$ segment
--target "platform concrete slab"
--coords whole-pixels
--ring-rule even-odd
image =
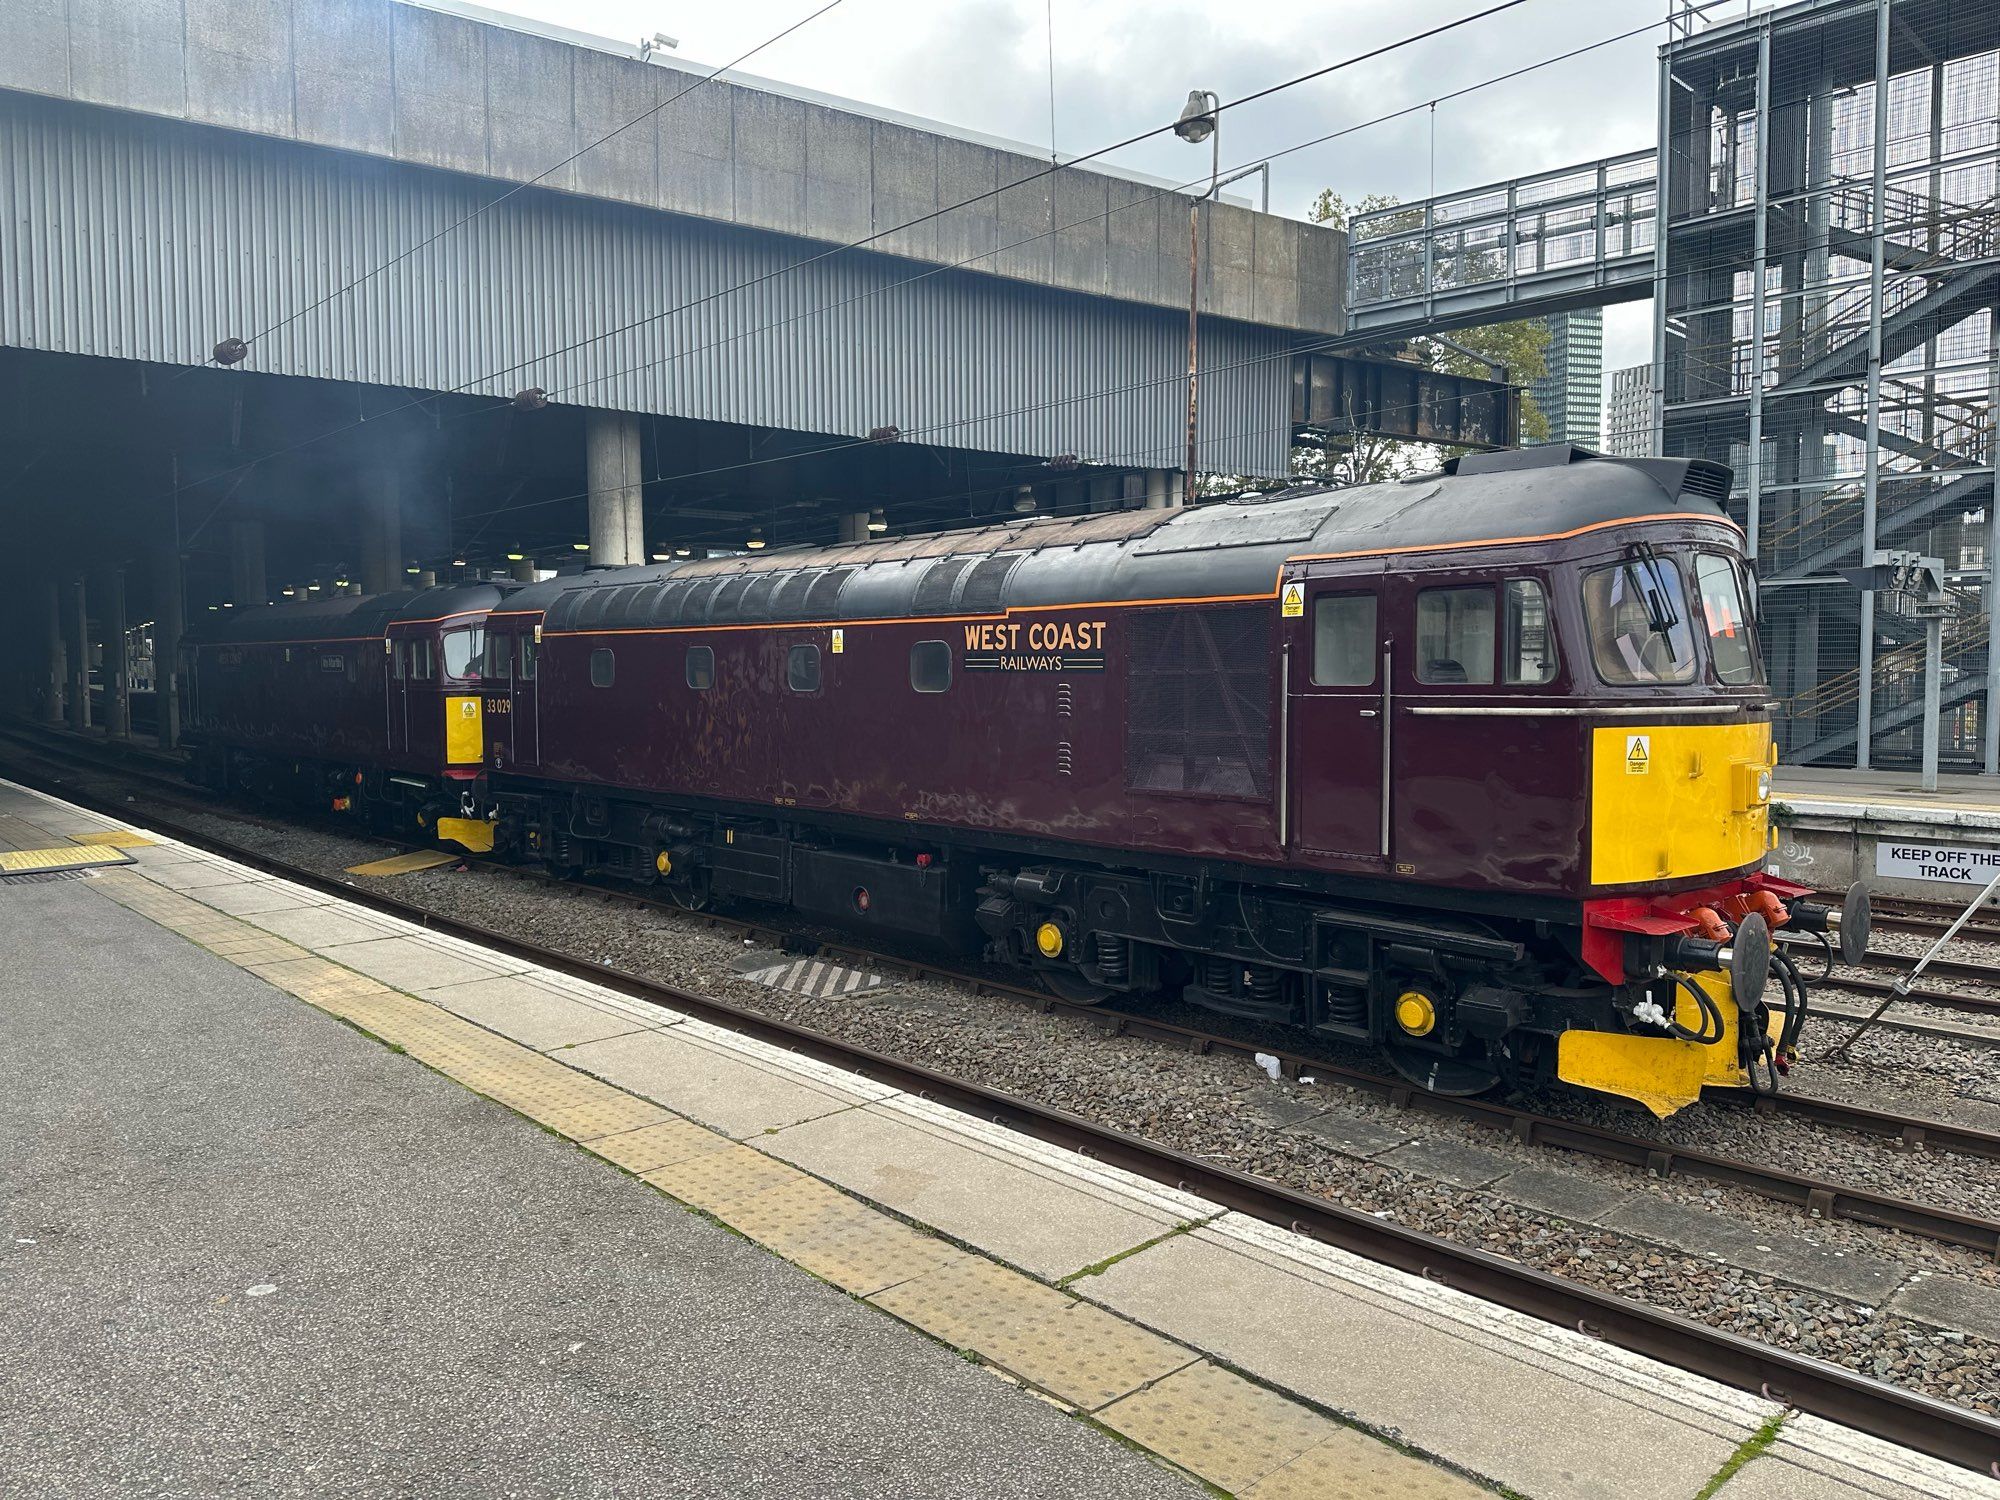
[[[623,1496],[636,1500],[847,1500],[959,1494],[1019,1500],[1062,1494],[1141,1500],[1198,1494],[1196,1487],[559,1140],[101,897],[84,881],[12,889],[0,906],[0,949],[9,955],[8,1044],[0,1054],[0,1327],[0,1490],[47,1495]]]
[[[1977,1282],[1965,1277],[1933,1274],[1913,1277],[1889,1299],[1889,1310],[1947,1329],[1962,1330],[2000,1342],[2000,1286]]]
[[[1633,1194],[1610,1184],[1542,1168],[1519,1168],[1489,1185],[1489,1191],[1511,1202],[1577,1222],[1591,1222],[1627,1201]]]
[[[625,1034],[640,1029],[631,1018],[607,1012],[518,976],[502,976],[420,991],[418,995],[468,1020],[543,1052]]]
[[[1883,1257],[1837,1251],[1813,1243],[1799,1235],[1776,1235],[1744,1224],[1724,1214],[1697,1209],[1644,1194],[1636,1194],[1595,1221],[1604,1226],[1694,1254],[1718,1255],[1736,1266],[1800,1286],[1872,1304],[1886,1300],[1910,1275],[1907,1267]]]
[[[336,946],[377,940],[394,933],[394,925],[351,907],[320,906],[241,913],[244,921],[313,951],[322,951]]]
[[[745,1057],[733,1055],[688,1032],[686,1024],[662,1031],[634,1032],[564,1050],[562,1061],[734,1137],[745,1138],[851,1108],[865,1101],[860,1095],[819,1084],[801,1075],[772,1073]]]
[[[275,881],[262,881],[237,885],[216,885],[197,888],[188,892],[193,898],[226,914],[243,916],[325,905],[325,898],[318,897],[298,887]]]
[[[1715,1500],[2000,1500],[2000,1479],[1932,1459],[1816,1417],[1795,1413],[1787,1419],[1776,1440],[1719,1489]]]
[[[504,970],[443,952],[422,940],[405,936],[339,943],[325,950],[336,962],[408,993],[495,977]]]
[[[246,879],[244,872],[197,860],[153,862],[135,857],[149,851],[134,851],[136,867],[143,876],[168,889],[187,891],[212,886],[263,883],[258,879]]]
[[[1440,1139],[1414,1141],[1379,1154],[1376,1160],[1428,1177],[1464,1187],[1482,1187],[1513,1171],[1519,1160],[1469,1143]]]
[[[1164,1241],[1071,1286],[1078,1293],[1428,1453],[1437,1454],[1537,1500],[1688,1500],[1778,1408],[1611,1348],[1231,1214],[1212,1225]]]
[[[1169,1211],[1093,1190],[1028,1163],[982,1150],[974,1141],[875,1105],[833,1114],[753,1139],[749,1143],[1037,1275],[1059,1279],[1171,1231],[1183,1220]]]

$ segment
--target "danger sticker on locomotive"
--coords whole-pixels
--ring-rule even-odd
[[[1626,754],[1625,761],[1628,774],[1647,774],[1650,763],[1650,736],[1643,734],[1632,734],[1627,736]]]
[[[1102,670],[1106,622],[1102,620],[1039,620],[994,622],[966,625],[964,667],[971,671],[1034,671],[1053,672]]]
[[[1281,596],[1281,618],[1298,618],[1304,615],[1304,596],[1302,583],[1294,582],[1285,584]]]
[[[1881,840],[1876,847],[1876,874],[1881,877],[1932,881],[1963,885],[1983,885],[2000,873],[2000,848],[1889,841]]]

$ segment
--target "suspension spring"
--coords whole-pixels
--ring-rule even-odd
[[[1230,994],[1234,987],[1235,964],[1228,958],[1210,955],[1202,958],[1203,987],[1215,994]]]
[[[1121,936],[1100,932],[1094,935],[1096,962],[1101,979],[1108,984],[1125,984],[1130,974],[1130,952],[1128,940]]]
[[[1280,996],[1283,976],[1279,970],[1263,966],[1253,966],[1248,971],[1248,990],[1251,998],[1261,1003],[1276,1003]]]

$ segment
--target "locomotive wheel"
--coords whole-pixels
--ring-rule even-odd
[[[1501,1081],[1498,1068],[1489,1060],[1447,1056],[1434,1051],[1391,1041],[1383,1043],[1383,1050],[1397,1073],[1416,1086],[1430,1093],[1458,1097],[1482,1094],[1494,1089]]]
[[[665,892],[679,908],[692,912],[708,911],[713,903],[711,878],[707,869],[698,869],[689,873],[686,879],[670,881],[664,884]]]
[[[1035,973],[1044,987],[1059,998],[1073,1004],[1089,1006],[1099,1005],[1112,998],[1117,992],[1107,987],[1094,983],[1072,967],[1036,969]]]

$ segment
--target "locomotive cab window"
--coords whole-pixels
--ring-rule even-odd
[[[1682,575],[1676,562],[1647,552],[1640,557],[1592,571],[1584,579],[1585,616],[1593,660],[1602,679],[1612,685],[1672,684],[1692,681],[1696,668],[1693,636]]]
[[[590,679],[593,687],[606,688],[612,686],[615,678],[615,653],[609,648],[597,648],[590,655]]]
[[[913,644],[910,650],[910,679],[912,688],[919,693],[942,693],[949,689],[951,681],[951,647],[946,641],[923,641]]]
[[[1430,589],[1417,595],[1417,680],[1422,683],[1487,685],[1494,681],[1495,639],[1495,601],[1492,589],[1483,586]]]
[[[436,660],[433,642],[429,637],[411,638],[407,643],[409,654],[409,676],[412,680],[425,681],[432,680],[436,674]]]
[[[1710,656],[1719,679],[1726,685],[1746,685],[1758,682],[1760,662],[1750,630],[1750,619],[1736,565],[1728,557],[1704,553],[1695,558],[1695,572],[1701,600],[1703,625],[1708,638]]]
[[[1510,579],[1504,586],[1503,680],[1510,685],[1540,685],[1553,681],[1557,668],[1556,641],[1546,593],[1540,582],[1532,579]]]
[[[443,637],[443,653],[445,676],[456,681],[477,680],[484,649],[484,627],[467,627],[445,631]]]
[[[705,646],[695,646],[688,649],[685,662],[685,679],[687,687],[697,690],[706,690],[713,687],[715,676],[714,654],[712,648]]]
[[[1314,685],[1354,687],[1371,685],[1375,681],[1377,646],[1377,600],[1373,594],[1357,593],[1322,596],[1314,601],[1312,679]]]
[[[536,675],[539,648],[535,639],[530,635],[525,635],[519,638],[518,658],[519,678],[523,681],[533,681]]]
[[[794,645],[789,651],[787,667],[788,685],[792,691],[804,693],[817,691],[821,685],[820,654],[818,645]]]
[[[493,632],[488,635],[482,674],[488,682],[505,683],[510,679],[513,652],[511,637]]]

